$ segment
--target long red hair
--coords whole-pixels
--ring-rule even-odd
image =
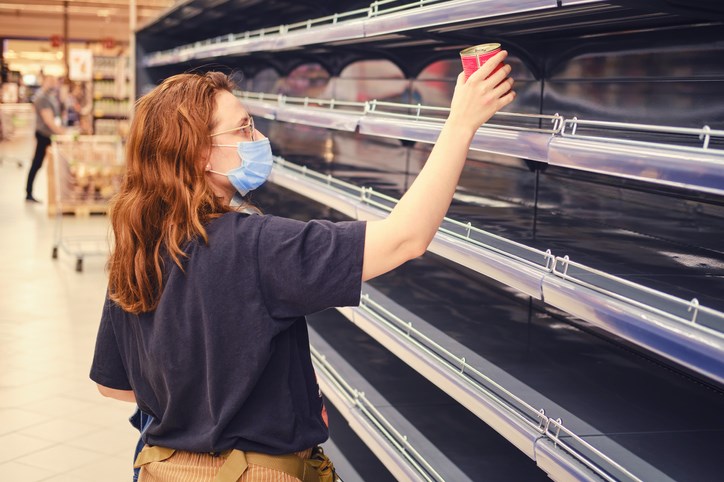
[[[230,210],[214,193],[205,175],[205,168],[211,147],[211,137],[217,93],[223,90],[232,91],[234,85],[224,73],[211,72],[204,74],[180,74],[169,78],[137,102],[126,146],[127,170],[119,192],[112,202],[110,215],[115,241],[108,264],[110,298],[126,311],[136,314],[153,310],[157,307],[163,286],[164,256],[182,268],[183,247],[190,240],[200,236],[204,242],[208,241],[204,225],[210,220]]]

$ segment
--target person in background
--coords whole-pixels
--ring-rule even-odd
[[[66,97],[66,123],[68,127],[80,127],[80,122],[83,99],[83,89],[81,83],[74,82],[70,86],[68,94]]]
[[[136,460],[141,482],[192,480],[196,482],[334,481],[334,467],[317,446],[328,438],[321,397],[312,364],[305,316],[326,308],[359,304],[362,282],[381,275],[424,253],[435,235],[453,197],[476,129],[515,98],[507,65],[490,75],[508,54],[501,51],[465,81],[462,72],[458,78],[448,118],[435,145],[418,177],[385,220],[334,222],[316,220],[307,222],[244,212],[245,204],[232,208],[231,201],[265,183],[273,164],[269,140],[254,128],[253,119],[232,92],[234,86],[227,76],[219,72],[174,75],[138,101],[127,143],[127,172],[110,212],[115,244],[109,260],[109,280],[90,375],[102,395],[135,404],[151,418],[139,422],[145,443]]]
[[[42,166],[47,150],[51,143],[51,136],[54,134],[61,134],[65,132],[60,123],[61,107],[57,92],[58,82],[56,78],[51,76],[44,76],[41,87],[35,96],[33,102],[36,113],[36,128],[35,135],[37,143],[32,163],[28,175],[26,187],[26,201],[36,203],[40,202],[33,195],[33,184],[38,171]]]

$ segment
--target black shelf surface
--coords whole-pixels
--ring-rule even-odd
[[[433,255],[426,255],[370,282],[373,287],[406,309],[430,323],[451,338],[469,348],[530,388],[531,393],[518,395],[534,404],[534,398],[544,396],[573,417],[564,417],[563,422],[570,429],[604,452],[622,450],[629,451],[676,480],[718,480],[720,466],[717,454],[724,442],[724,420],[720,415],[724,405],[724,394],[621,345],[583,330],[548,311],[545,306],[481,276],[448,263]],[[279,188],[267,186],[256,197],[267,212],[303,219],[322,217],[342,218],[331,210]],[[339,325],[349,324],[354,341],[334,340],[333,345],[345,355],[360,338],[348,322],[340,320]],[[363,366],[390,354],[381,352],[352,363],[359,370],[366,370]],[[333,323],[318,332],[336,329]],[[371,372],[388,370],[378,365]],[[547,416],[557,416],[547,410]],[[342,347],[337,343],[351,343]]]

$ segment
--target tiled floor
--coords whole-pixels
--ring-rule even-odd
[[[75,271],[75,257],[61,251],[58,260],[51,260],[56,221],[47,215],[47,204],[27,205],[23,200],[28,158],[21,169],[13,162],[0,163],[0,370],[0,480],[4,482],[50,481],[55,482],[129,482],[131,478],[131,458],[138,435],[127,421],[134,409],[133,405],[100,397],[88,374],[106,283],[104,256],[86,257],[82,274]],[[62,221],[63,236],[79,235],[104,245],[108,230],[107,218],[100,216],[77,219],[65,216]],[[35,196],[47,201],[45,166],[36,180]],[[27,146],[16,147],[19,157],[27,156]],[[2,146],[4,158],[8,154],[6,146]]]

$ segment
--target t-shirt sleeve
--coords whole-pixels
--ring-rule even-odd
[[[286,318],[302,316],[332,307],[359,305],[360,298],[366,222],[361,221],[341,222],[318,221],[302,222],[268,215],[261,228],[258,240],[258,264],[260,288],[270,314],[275,318]]]
[[[51,102],[45,95],[41,95],[40,97],[36,99],[35,104],[35,108],[37,109],[38,113],[42,110],[45,109],[49,109],[53,110],[53,107]]]
[[[106,298],[100,323],[90,375],[90,378],[97,383],[106,387],[121,390],[132,390],[122,359],[118,344],[113,328],[111,318],[111,305],[113,302],[108,298]]]

